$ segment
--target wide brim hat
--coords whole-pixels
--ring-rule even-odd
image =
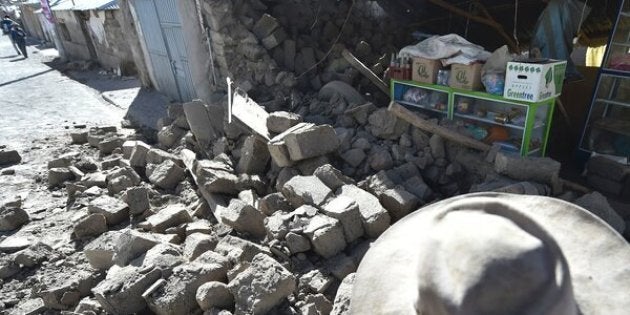
[[[352,314],[418,314],[417,305],[424,303],[419,297],[419,287],[427,284],[422,276],[423,260],[440,254],[422,246],[422,240],[436,238],[431,229],[442,216],[460,210],[467,204],[495,204],[509,205],[500,211],[509,213],[508,217],[519,216],[531,221],[551,238],[552,247],[561,249],[562,263],[570,272],[569,288],[572,292],[571,301],[578,309],[577,315],[618,315],[630,314],[630,246],[626,240],[602,220],[583,208],[555,198],[497,193],[477,193],[455,197],[430,205],[407,216],[385,231],[372,245],[361,262],[356,275],[351,303]],[[466,232],[483,232],[486,226],[473,226]],[[440,258],[444,262],[459,259],[456,252],[452,257]],[[428,311],[422,315],[433,315]]]

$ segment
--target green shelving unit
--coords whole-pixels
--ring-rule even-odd
[[[461,132],[492,144],[493,138],[500,134],[501,141],[494,142],[501,145],[503,150],[524,156],[546,156],[547,146],[555,103],[555,99],[534,103],[519,101],[509,100],[499,96],[477,91],[468,91],[444,86],[428,84],[411,81],[391,80],[391,99],[411,110],[419,112],[428,117],[451,120],[457,125]],[[484,130],[488,133],[484,139]]]

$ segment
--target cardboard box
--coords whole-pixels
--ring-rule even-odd
[[[453,64],[451,67],[451,73],[449,81],[449,86],[456,88],[468,90],[479,90],[482,88],[481,75],[481,70],[483,65],[479,63],[475,63],[470,65],[458,64]]]
[[[532,102],[539,102],[555,98],[561,94],[566,70],[567,62],[563,61],[547,59],[548,60],[535,60],[520,62],[509,62],[507,67],[504,97],[508,99]]]
[[[435,84],[437,81],[438,73],[442,66],[440,60],[433,60],[421,58],[413,58],[412,73],[412,80],[414,81],[432,84]]]

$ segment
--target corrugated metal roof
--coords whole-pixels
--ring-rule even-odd
[[[76,11],[99,10],[114,10],[119,9],[118,0],[50,0],[50,6],[52,11],[60,11],[69,10]]]

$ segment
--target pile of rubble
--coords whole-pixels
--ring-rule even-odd
[[[565,191],[559,175],[560,164],[550,159],[525,159],[504,155],[495,148],[484,155],[444,141],[440,136],[426,134],[371,103],[347,84],[335,80],[293,112],[270,112],[265,125],[270,135],[268,141],[236,123],[217,125],[213,108],[199,102],[172,105],[157,136],[158,143],[150,146],[140,135],[124,136],[114,127],[102,127],[71,133],[72,147],[82,152],[65,154],[48,162],[47,186],[53,191],[67,194],[66,210],[72,213],[72,245],[60,252],[43,243],[10,244],[11,237],[0,241],[0,250],[9,253],[0,257],[0,277],[7,288],[33,284],[33,289],[0,301],[0,306],[18,313],[36,314],[46,309],[86,314],[131,314],[149,310],[156,314],[191,314],[202,310],[209,314],[342,314],[348,311],[354,273],[370,243],[395,222],[423,205],[451,196],[472,191],[497,191],[558,196],[585,206],[623,233],[625,222],[610,208],[604,196],[594,193],[578,199],[577,193]],[[30,221],[19,200],[1,205],[0,231],[15,231]],[[34,267],[69,275],[52,281],[28,277]]]

